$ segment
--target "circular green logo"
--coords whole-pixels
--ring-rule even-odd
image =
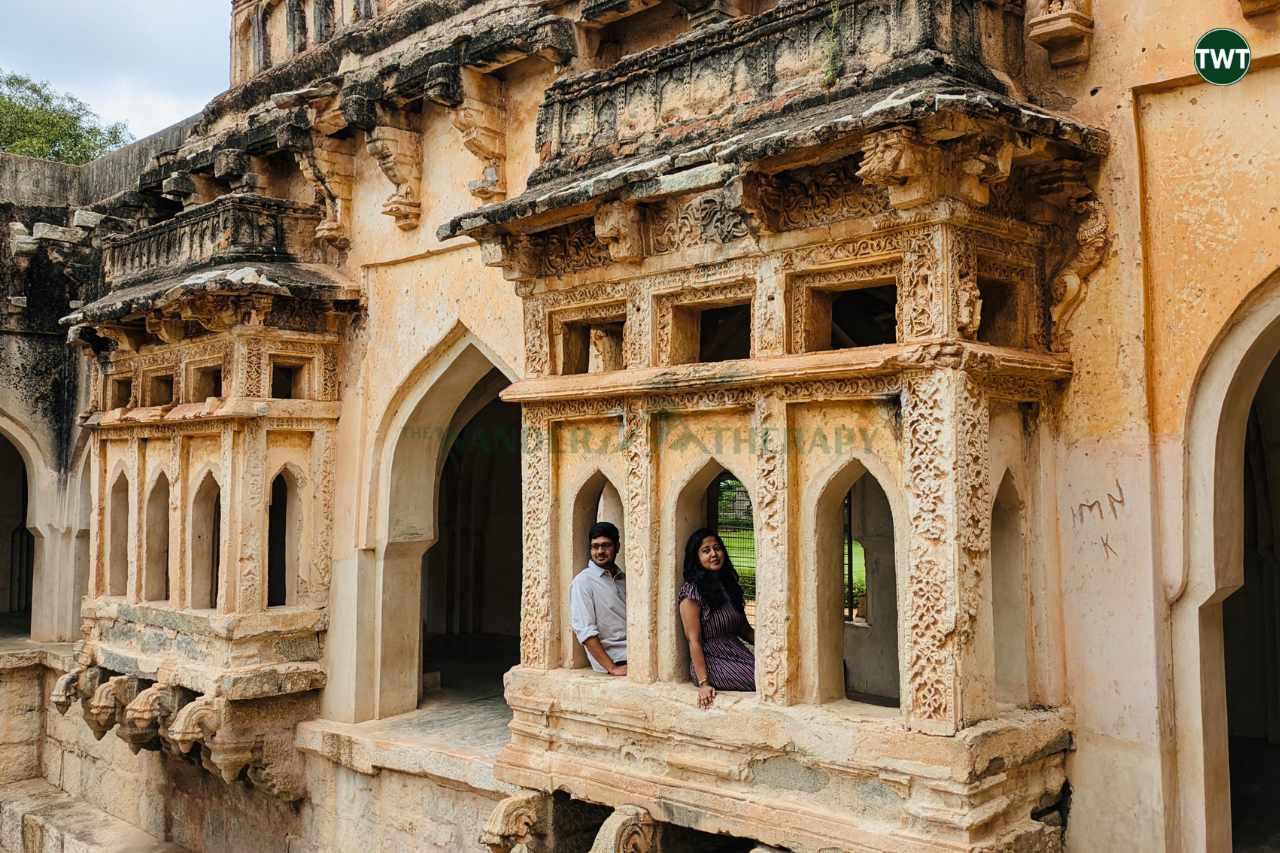
[[[1218,28],[1206,32],[1196,43],[1193,60],[1196,71],[1203,80],[1214,85],[1231,85],[1242,79],[1250,67],[1251,59],[1251,50],[1245,38],[1235,30],[1227,28]]]

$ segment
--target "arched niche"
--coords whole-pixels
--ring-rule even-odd
[[[671,573],[660,572],[658,576],[666,578],[658,592],[658,674],[662,681],[689,681],[689,651],[678,614],[678,591],[683,582],[684,549],[688,539],[697,529],[708,525],[708,490],[716,480],[727,474],[743,484],[755,510],[754,481],[746,479],[713,457],[707,459],[689,474],[679,489],[667,525],[670,535],[666,554]]]
[[[356,695],[348,698],[353,719],[383,718],[415,709],[419,701],[422,654],[422,589],[423,557],[438,539],[440,471],[459,425],[455,419],[470,393],[495,369],[509,381],[512,374],[490,357],[482,343],[458,323],[409,374],[392,396],[377,429],[367,475],[359,537],[361,572],[368,574],[371,632],[365,636],[372,647],[352,645],[347,654],[335,658],[338,668],[350,670]]]
[[[585,567],[590,558],[588,533],[593,524],[606,521],[614,524],[619,529],[620,541],[617,564],[625,570],[625,562],[621,544],[626,534],[621,495],[611,479],[600,470],[594,470],[575,488],[571,489],[572,500],[570,512],[565,517],[559,551],[561,581],[559,585],[558,607],[553,610],[553,620],[562,627],[560,631],[563,667],[584,668],[589,666],[586,652],[568,628],[570,613],[570,583]]]
[[[308,540],[312,532],[306,529],[303,475],[294,467],[286,464],[271,478],[268,504],[266,508],[267,564],[266,607],[291,606],[297,604],[302,547]]]
[[[898,605],[900,548],[893,506],[880,478],[869,471],[863,460],[854,458],[828,477],[813,505],[808,560],[813,567],[812,583],[801,584],[800,631],[802,657],[813,662],[812,672],[802,663],[799,680],[809,701],[822,702],[848,698],[897,706],[901,690]],[[854,589],[845,590],[860,574],[852,570],[860,558],[866,594],[854,603]]]
[[[217,609],[223,576],[222,555],[223,516],[220,485],[212,471],[205,471],[195,479],[198,484],[194,492],[189,515],[188,540],[188,563],[190,574],[188,581],[189,607],[196,610]]]
[[[1012,473],[1008,472],[1002,478],[993,502],[991,534],[991,569],[996,698],[998,702],[1026,706],[1031,702],[1032,671],[1031,667],[1032,623],[1030,604],[1030,565],[1024,506]]]
[[[105,594],[111,596],[126,596],[128,588],[130,546],[129,535],[131,515],[128,475],[122,471],[115,476],[108,494],[107,509],[107,554]]]
[[[170,596],[169,574],[170,554],[170,485],[168,477],[163,473],[159,473],[149,491],[146,504],[144,535],[143,574],[141,586],[142,600],[149,602],[168,601]]]

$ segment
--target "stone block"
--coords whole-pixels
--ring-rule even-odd
[[[33,230],[33,237],[37,240],[47,240],[72,244],[78,244],[84,241],[87,233],[79,228],[71,228],[54,225],[47,223],[35,223]]]

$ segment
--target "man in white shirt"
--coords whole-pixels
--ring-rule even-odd
[[[598,672],[619,676],[627,675],[626,618],[626,598],[625,575],[615,562],[619,546],[619,532],[613,524],[599,521],[589,531],[591,559],[585,569],[578,573],[571,585],[571,627],[586,651],[592,668]]]

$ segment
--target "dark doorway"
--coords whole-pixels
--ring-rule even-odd
[[[482,380],[461,406],[449,435],[455,434],[441,472],[438,500],[438,538],[423,559],[422,609],[423,619],[423,694],[429,696],[435,690],[478,697],[502,695],[502,675],[519,661],[520,608],[522,571],[521,424],[520,407],[497,400],[494,382]]]
[[[1233,846],[1236,851],[1280,851],[1280,561],[1276,541],[1277,501],[1280,497],[1280,371],[1274,363],[1261,384],[1249,419],[1244,464],[1244,584],[1223,603],[1222,612],[1227,695]]]
[[[15,445],[0,436],[0,586],[0,634],[27,635],[30,630],[35,540],[28,527],[28,482],[25,464]]]

